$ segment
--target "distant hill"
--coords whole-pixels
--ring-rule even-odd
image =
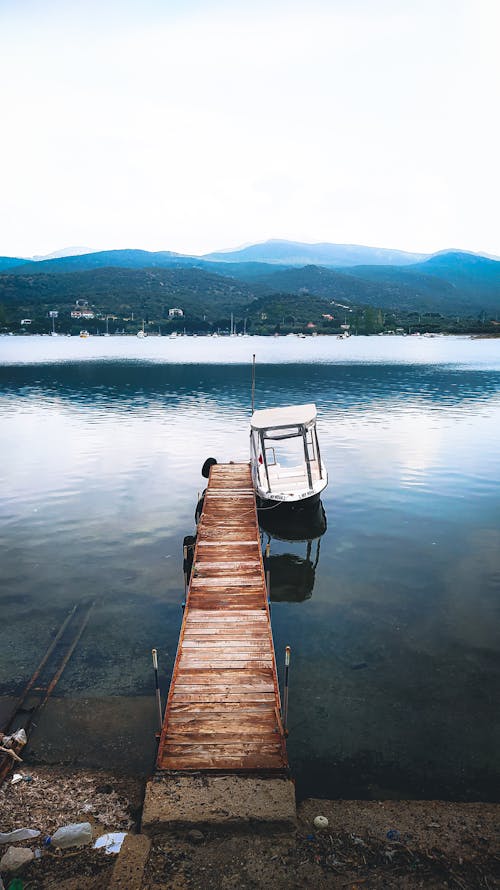
[[[92,253],[58,257],[53,259],[40,259],[33,261],[24,262],[24,269],[16,265],[16,271],[23,274],[31,272],[35,274],[61,272],[84,271],[108,267],[138,269],[149,268],[157,266],[161,267],[174,265],[176,258],[185,259],[178,254],[168,251],[152,252],[130,249],[132,250],[117,250],[96,252]]]
[[[206,260],[222,262],[232,262],[253,261],[295,266],[314,265],[345,267],[363,264],[405,265],[415,263],[427,257],[427,254],[411,253],[394,250],[353,245],[322,243],[312,244],[282,240],[271,240],[234,250],[210,253],[202,258]]]
[[[13,269],[19,266],[25,265],[26,261],[22,258],[4,257],[0,257],[0,272],[7,270]]]
[[[398,267],[357,267],[353,269],[337,271],[315,266],[309,266],[299,269],[288,269],[257,278],[259,287],[270,295],[275,293],[306,294],[342,303],[367,305],[409,311],[442,311],[445,306],[448,312],[455,312],[455,306],[462,302],[452,285],[439,279],[413,273],[406,275],[406,270]]]
[[[140,250],[113,250],[43,259],[39,258],[30,261],[5,257],[0,259],[0,271],[13,269],[18,274],[39,274],[66,273],[104,268],[146,269],[155,268],[199,268],[211,273],[218,273],[239,278],[252,279],[269,272],[269,264],[254,262],[217,263],[190,256],[167,251],[151,252]],[[273,269],[287,268],[286,264],[278,267],[273,265]]]
[[[305,310],[316,300],[406,312],[432,312],[447,315],[476,316],[484,311],[496,315],[500,312],[500,261],[461,251],[442,252],[417,263],[402,265],[372,263],[336,268],[310,263],[301,266],[254,260],[218,261],[185,256],[168,251],[116,250],[27,262],[21,258],[0,257],[0,304],[23,307],[28,315],[31,307],[74,304],[76,299],[85,299],[108,312],[151,312],[157,317],[163,318],[164,310],[178,303],[190,313],[210,320],[220,312],[227,313],[242,308],[250,309],[251,302],[279,295],[279,315],[285,295],[299,299]],[[288,245],[292,242],[268,242]],[[318,245],[329,249],[336,245]]]
[[[94,252],[91,248],[74,246],[72,247],[63,248],[45,255],[36,255],[26,258],[27,260],[36,261],[38,262],[48,260],[70,256],[74,256],[84,254],[90,254]]]
[[[447,314],[456,312],[474,314],[481,311],[500,311],[500,261],[465,252],[451,251],[437,254],[423,262],[402,268],[387,266],[382,267],[370,266],[356,267],[347,271],[352,275],[371,283],[376,283],[386,292],[388,288],[392,289],[396,299],[400,293],[402,301],[409,298],[404,296],[413,293],[412,300],[423,308],[434,307],[434,311],[438,311]]]
[[[466,252],[450,251],[436,254],[425,261],[409,268],[414,271],[419,271],[447,281],[463,291],[471,292],[478,296],[478,291],[500,297],[500,260],[493,259]]]
[[[40,308],[47,309],[74,305],[77,299],[85,299],[99,311],[123,313],[135,312],[160,318],[168,317],[168,308],[178,307],[195,316],[212,318],[221,312],[226,312],[248,305],[255,297],[254,291],[242,282],[198,269],[149,269],[145,270],[105,268],[72,273],[0,274],[0,303],[7,308],[15,306],[29,312]]]
[[[408,311],[433,311],[448,315],[457,313],[473,315],[483,311],[500,312],[500,262],[470,254],[450,252],[438,255],[424,262],[410,266],[359,266],[337,270],[312,265],[299,268],[292,268],[260,274],[252,283],[268,293],[308,294],[328,299]]]

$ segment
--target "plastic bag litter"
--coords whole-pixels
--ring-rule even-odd
[[[24,729],[20,729],[9,735],[4,735],[2,740],[2,744],[9,746],[14,742],[16,742],[21,745],[25,745],[27,742],[27,737],[26,733]]]
[[[12,778],[10,784],[13,785],[17,784],[23,780],[23,775],[19,773],[15,773]]]
[[[46,845],[52,844],[55,847],[62,849],[75,846],[82,846],[91,843],[92,839],[92,827],[87,821],[82,823],[73,823],[61,827],[49,838],[45,841]]]
[[[42,833],[38,830],[25,828],[19,828],[7,833],[0,833],[0,844],[13,843],[38,837]]]
[[[115,854],[119,853],[124,839],[127,833],[125,832],[111,832],[100,836],[95,842],[93,846],[94,849],[104,848],[106,854]]]

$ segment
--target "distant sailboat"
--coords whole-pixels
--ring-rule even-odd
[[[142,339],[143,338],[147,337],[147,335],[144,328],[145,327],[145,323],[143,318],[142,325],[142,329],[137,332],[137,337]]]

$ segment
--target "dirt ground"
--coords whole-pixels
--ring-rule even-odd
[[[298,831],[285,835],[263,830],[217,833],[207,826],[198,832],[180,831],[154,839],[140,890],[255,890],[272,887],[278,890],[305,888],[349,888],[355,890],[374,888],[456,888],[500,890],[500,805],[410,801],[344,801],[306,800],[298,808]],[[20,872],[24,890],[104,890],[111,885],[115,857],[89,848],[55,853],[43,846],[43,839],[60,825],[78,821],[91,821],[94,837],[112,830],[138,831],[143,787],[138,780],[114,776],[108,773],[37,768],[29,772],[24,766],[22,772],[32,778],[12,786],[8,781],[0,791],[0,832],[22,827],[39,828],[40,838],[20,844],[42,854]],[[328,818],[328,827],[318,831],[312,822],[317,814]],[[10,877],[2,874],[7,889]],[[8,847],[0,847],[0,856]]]
[[[300,804],[298,829],[295,835],[241,834],[218,836],[206,831],[203,838],[190,840],[189,832],[154,842],[142,890],[235,890],[273,887],[277,890],[305,888],[395,888],[484,888],[490,890],[500,887],[499,806],[484,804],[460,804],[436,802],[380,802],[308,800]],[[314,828],[313,821],[316,815],[327,816],[329,827],[320,831]]]

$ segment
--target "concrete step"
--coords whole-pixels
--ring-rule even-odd
[[[147,783],[142,820],[142,831],[150,836],[167,830],[182,827],[200,828],[204,826],[214,829],[267,827],[276,830],[293,831],[296,827],[296,808],[294,783],[289,779],[284,778],[225,775],[209,776],[205,774],[185,775],[175,775],[159,772]]]
[[[116,861],[108,888],[108,890],[142,890],[144,871],[148,858],[151,846],[151,839],[142,834],[138,835],[128,834],[124,840]]]

